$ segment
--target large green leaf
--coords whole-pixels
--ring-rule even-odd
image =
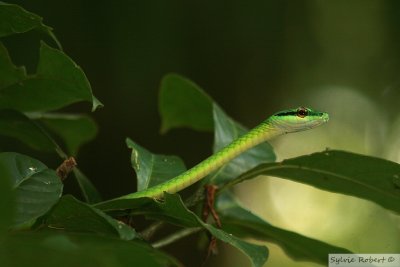
[[[276,158],[272,147],[269,143],[265,142],[243,153],[225,165],[216,172],[210,175],[209,180],[211,183],[219,185],[228,182],[243,173],[262,163],[273,162]],[[215,104],[213,105],[214,129],[214,153],[220,150],[237,138],[245,134],[248,130],[226,115],[222,109]]]
[[[197,85],[191,81],[183,77],[176,74],[169,74],[164,76],[161,82],[159,98],[159,110],[162,121],[161,132],[164,133],[173,128],[182,127],[187,127],[202,131],[213,131],[212,110],[212,106],[213,100]]]
[[[0,69],[0,80],[4,80],[0,89],[0,108],[4,108],[15,109],[21,111],[46,111],[58,109],[80,101],[87,101],[92,103],[92,111],[102,104],[94,97],[89,83],[84,73],[78,65],[62,52],[49,46],[42,42],[40,50],[40,55],[39,62],[36,74],[27,76],[22,69],[18,69],[13,65],[5,48],[1,46],[0,53],[0,64],[3,68]],[[6,76],[12,74],[11,78]]]
[[[43,23],[41,17],[33,13],[27,11],[21,7],[17,5],[0,2],[0,16],[1,20],[0,25],[0,37],[8,36],[14,34],[24,33],[35,29],[46,33],[53,38],[53,39],[61,49],[61,46],[53,33],[51,28]]]
[[[175,156],[170,156],[155,154],[152,153],[137,144],[128,138],[126,141],[127,146],[132,149],[131,156],[131,163],[137,175],[137,185],[138,191],[140,191],[161,183],[174,177],[187,170],[183,162],[179,157]]]
[[[89,116],[83,115],[51,113],[45,113],[40,115],[40,120],[46,127],[48,129],[53,132],[60,137],[64,141],[68,155],[76,156],[80,147],[84,144],[94,139],[97,133],[97,127],[94,121]]]
[[[45,225],[50,228],[59,229],[71,232],[82,232],[95,233],[104,235],[115,236],[125,240],[131,240],[137,237],[135,230],[121,222],[114,219],[101,211],[78,200],[72,196],[68,195],[62,197],[58,203],[53,208],[49,214],[45,217]]]
[[[16,212],[13,225],[15,227],[29,226],[35,219],[44,214],[58,201],[62,193],[63,185],[60,180],[55,171],[47,168],[43,163],[27,156],[16,153],[9,152],[0,153],[0,167],[3,175],[2,179],[8,179],[11,181],[16,197]]]
[[[178,261],[140,241],[136,240],[127,241],[116,238],[98,235],[94,235],[73,233],[64,233],[40,231],[38,232],[25,232],[15,233],[9,236],[4,244],[0,244],[0,255],[6,256],[4,261],[0,262],[0,266],[15,267],[37,266],[46,267],[96,266],[97,267],[127,267],[138,266],[155,267],[182,266]]]
[[[261,175],[273,176],[312,185],[323,190],[344,194],[366,199],[374,202],[381,206],[400,213],[400,188],[398,184],[398,180],[400,176],[400,165],[394,162],[378,158],[346,152],[332,150],[299,157],[282,161],[278,163],[269,163],[263,164],[249,171],[231,182],[228,186]]]
[[[15,138],[33,148],[42,151],[56,151],[62,153],[59,147],[51,137],[39,126],[33,121],[27,117],[22,113],[12,110],[0,110],[0,135],[2,135]]]
[[[276,227],[270,224],[241,206],[238,200],[229,192],[225,192],[217,198],[217,205],[218,213],[222,221],[223,229],[238,236],[245,237],[250,237],[259,240],[270,241],[278,244],[288,255],[296,260],[314,261],[323,264],[325,264],[329,253],[352,253],[345,249],[328,244],[324,242],[301,235],[297,233]]]

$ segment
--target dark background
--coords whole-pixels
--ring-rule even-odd
[[[308,104],[307,99],[325,86],[346,86],[374,102],[391,121],[399,114],[400,78],[400,1],[363,0],[355,1],[200,1],[166,0],[152,1],[55,1],[38,0],[34,1],[9,1],[43,17],[45,23],[53,28],[65,51],[86,73],[96,96],[106,106],[92,114],[99,127],[99,133],[96,139],[83,147],[78,158],[79,166],[90,178],[106,199],[135,191],[135,176],[130,167],[129,152],[124,143],[125,138],[129,137],[153,152],[180,155],[190,167],[211,153],[212,135],[184,129],[173,130],[165,135],[159,135],[160,120],[157,107],[159,82],[164,74],[174,72],[184,75],[194,81],[207,91],[230,115],[247,126],[252,127],[270,114],[282,109]],[[34,33],[23,37],[13,37],[8,40],[14,61],[28,66],[28,70],[34,71],[39,43]],[[80,112],[89,112],[89,105],[79,104],[69,109]],[[179,255],[180,259],[190,266],[190,255],[185,256]],[[71,179],[67,184],[67,192],[76,190]]]

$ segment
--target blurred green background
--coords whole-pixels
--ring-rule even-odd
[[[104,108],[92,114],[100,127],[97,139],[83,147],[78,158],[78,164],[100,190],[105,199],[135,191],[135,177],[129,162],[129,152],[124,143],[125,137],[129,137],[153,152],[181,155],[189,167],[211,154],[212,134],[198,133],[185,129],[174,130],[164,135],[159,134],[160,120],[157,107],[158,86],[163,74],[176,72],[190,78],[203,88],[233,117],[250,128],[278,110],[300,106],[308,106],[330,112],[331,118],[329,124],[314,131],[288,136],[272,142],[280,159],[330,148],[340,149],[377,156],[400,162],[400,74],[400,2],[375,0],[327,1],[187,1],[177,0],[123,1],[9,1],[43,17],[45,23],[53,28],[66,53],[82,67],[90,80],[94,93],[104,104]],[[237,191],[249,208],[262,215],[273,224],[350,249],[359,253],[392,253],[400,251],[400,217],[365,201],[320,191],[307,186],[271,178],[261,178],[241,186]],[[30,72],[35,69],[39,44],[37,35],[32,34],[10,37],[6,41],[15,63],[27,65]],[[197,266],[203,255],[196,251],[196,244],[189,239],[167,249],[189,266]],[[213,262],[216,266],[245,266],[247,262],[227,247]],[[272,252],[267,266],[315,266],[309,263],[296,263],[287,258],[275,245],[269,245]],[[88,112],[89,105],[78,105],[69,109],[79,112]],[[67,183],[67,192],[76,191],[72,178]]]

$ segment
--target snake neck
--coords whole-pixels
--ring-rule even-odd
[[[233,147],[233,148],[237,147],[237,152],[235,149],[235,153],[232,153],[232,156],[235,157],[247,150],[253,148],[259,144],[274,138],[281,135],[286,134],[283,130],[274,126],[273,122],[269,120],[263,122],[245,134],[235,140],[230,144],[226,147],[221,150],[225,150],[225,148]],[[229,159],[230,160],[233,158]]]
[[[285,132],[273,126],[273,124],[267,120],[240,137],[236,139],[226,146],[211,156],[201,162],[192,168],[172,179],[143,191],[141,191],[125,196],[125,198],[133,198],[146,197],[161,198],[164,192],[173,193],[177,192],[193,184],[224,165],[242,153],[256,146],[261,143],[280,135],[284,134]]]

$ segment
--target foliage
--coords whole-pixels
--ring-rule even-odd
[[[210,221],[204,222],[192,206],[198,206],[203,198],[201,194],[195,193],[188,201],[183,201],[179,194],[165,194],[163,201],[145,198],[131,199],[127,196],[102,201],[95,187],[79,169],[75,168],[73,172],[82,192],[84,202],[70,195],[62,195],[63,185],[56,172],[33,157],[13,152],[0,152],[0,264],[6,266],[28,266],[34,263],[43,266],[85,266],[94,264],[101,266],[180,266],[177,260],[155,248],[160,242],[150,245],[144,232],[138,233],[128,222],[137,215],[143,215],[150,220],[160,221],[183,229],[187,233],[203,231],[217,239],[235,247],[247,256],[252,266],[263,266],[269,256],[267,247],[246,241],[246,237],[278,243],[293,259],[325,263],[328,253],[349,253],[348,250],[274,226],[243,207],[235,197],[230,189],[235,184],[260,175],[268,175],[311,185],[321,189],[366,199],[395,212],[400,212],[400,165],[386,160],[340,151],[326,151],[277,162],[272,146],[267,143],[263,143],[244,153],[204,179],[207,183],[217,185],[220,189],[216,202],[216,207],[222,222],[221,230]],[[0,3],[0,37],[5,38],[10,35],[36,31],[44,32],[59,48],[53,48],[42,40],[39,52],[40,56],[36,73],[28,75],[23,67],[14,65],[6,47],[0,42],[0,136],[13,138],[39,152],[53,153],[56,158],[67,159],[67,155],[77,155],[81,146],[94,138],[97,132],[96,123],[87,115],[65,113],[57,110],[79,102],[89,102],[93,112],[102,105],[93,94],[89,82],[81,68],[63,52],[50,27],[44,25],[40,17],[15,5]],[[186,127],[196,130],[214,132],[214,153],[248,130],[231,118],[196,84],[176,74],[168,74],[161,81],[159,107],[162,120],[161,132],[165,132],[173,128]],[[127,137],[127,145],[131,152],[131,164],[137,175],[138,190],[143,190],[172,178],[186,169],[180,157],[154,154]],[[170,236],[177,239],[181,230]]]

